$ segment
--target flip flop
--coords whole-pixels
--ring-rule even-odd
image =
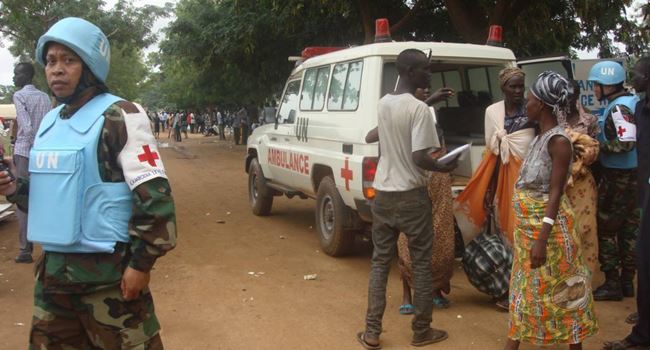
[[[638,323],[639,316],[637,312],[630,314],[625,320],[626,323],[629,324],[634,325]]]
[[[434,296],[433,301],[433,306],[437,309],[445,309],[450,307],[450,300],[444,297],[442,297]]]
[[[365,332],[358,332],[356,336],[357,340],[365,349],[370,350],[377,350],[382,349],[382,348],[381,344],[374,345],[372,344],[367,343],[365,339]]]
[[[606,350],[624,350],[629,349],[642,350],[646,350],[650,349],[650,345],[640,345],[634,344],[625,339],[617,341],[609,341],[604,343],[603,349]]]
[[[432,328],[427,331],[425,336],[420,340],[412,339],[411,345],[418,347],[427,345],[440,342],[448,338],[448,334],[446,331]]]
[[[509,300],[507,299],[503,299],[495,302],[495,304],[499,310],[505,312],[509,312]]]
[[[409,315],[414,313],[414,306],[411,304],[404,304],[399,307],[399,313],[403,315]]]

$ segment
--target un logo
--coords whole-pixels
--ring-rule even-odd
[[[99,51],[101,55],[105,58],[108,58],[109,52],[109,45],[106,39],[102,38],[99,43]]]

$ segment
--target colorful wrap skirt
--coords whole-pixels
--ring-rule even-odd
[[[584,263],[581,255],[580,240],[575,229],[574,215],[566,196],[562,196],[559,210],[547,242],[547,258],[544,265],[536,269],[530,267],[530,252],[540,232],[548,199],[548,195],[528,190],[518,190],[514,194],[515,225],[514,238],[514,258],[510,286],[510,322],[509,338],[538,345],[561,343],[575,344],[580,343],[587,337],[592,335],[598,330],[598,323],[594,312],[590,272]]]

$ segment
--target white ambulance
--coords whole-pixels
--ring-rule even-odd
[[[261,216],[270,214],[274,197],[283,196],[315,199],[316,227],[323,251],[334,257],[350,252],[357,234],[368,230],[371,219],[370,202],[374,196],[373,181],[377,165],[378,143],[367,144],[364,139],[368,131],[377,126],[377,107],[380,97],[395,90],[398,76],[395,66],[397,55],[405,49],[414,48],[430,54],[435,67],[431,82],[431,92],[444,86],[454,88],[456,94],[446,102],[436,105],[438,122],[443,131],[449,149],[471,142],[474,146],[471,154],[462,162],[454,173],[458,177],[469,178],[480,161],[484,144],[484,107],[502,99],[498,78],[499,71],[505,67],[517,65],[512,50],[499,47],[482,45],[424,42],[385,42],[371,44],[334,51],[330,48],[313,48],[303,51],[304,61],[295,67],[285,86],[275,122],[257,128],[248,140],[245,168],[249,176],[249,198],[253,213]]]

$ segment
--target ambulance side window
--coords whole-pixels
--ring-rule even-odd
[[[326,67],[323,67],[318,70],[318,75],[314,93],[313,103],[312,110],[322,110],[324,106],[325,101],[325,97],[327,90],[329,80],[330,72],[330,66]]]
[[[356,110],[358,106],[362,71],[363,65],[362,61],[341,63],[334,66],[332,81],[330,85],[329,91],[328,110],[334,111],[339,110],[348,111],[352,111]]]
[[[295,121],[295,117],[299,102],[300,80],[293,80],[288,83],[280,107],[278,114],[278,123],[283,124],[293,124]]]
[[[329,79],[330,67],[325,67],[308,69],[305,73],[301,95],[300,108],[302,110],[317,110],[319,111],[323,109],[324,105],[325,96]]]
[[[303,85],[300,100],[300,110],[311,110],[313,99],[314,88],[316,84],[317,70],[315,69],[309,69],[305,72]]]

